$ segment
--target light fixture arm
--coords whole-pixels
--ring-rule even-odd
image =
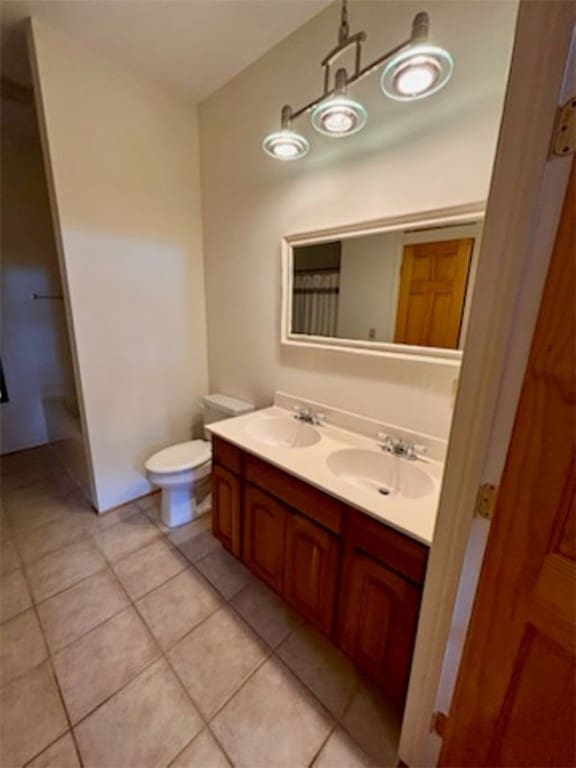
[[[411,41],[413,44],[424,43],[428,41],[429,27],[429,15],[425,12],[419,12],[414,18],[412,26],[412,30]]]
[[[401,51],[413,43],[412,36],[399,45],[389,51],[385,54],[364,67],[357,70],[348,78],[347,83],[349,86],[354,84],[365,77],[370,74],[381,66],[388,60]],[[335,87],[330,88],[328,83],[329,79],[329,68],[325,70],[325,88],[323,94],[299,109],[292,112],[292,120],[296,120],[302,115],[312,110],[322,101],[336,92]],[[327,57],[328,58],[334,58],[336,54],[336,49]],[[352,36],[349,41],[349,44],[353,42]],[[357,33],[361,35],[366,33]]]
[[[281,116],[281,128],[288,130],[291,128],[292,122],[292,110],[289,105],[285,105],[282,109]]]
[[[343,0],[342,4],[341,13],[341,21],[339,29],[338,40],[339,45],[341,46],[347,42],[349,35],[349,29],[347,9],[347,0]]]
[[[362,31],[351,36],[349,28],[347,10],[347,0],[342,0],[341,19],[338,36],[338,43],[336,47],[330,51],[326,57],[322,60],[321,64],[324,70],[324,97],[330,94],[330,74],[331,66],[334,60],[341,56],[342,53],[352,46],[355,46],[355,75],[358,75],[361,69],[362,44],[366,41],[366,33]]]
[[[429,17],[427,12],[419,12],[413,19],[410,37],[369,64],[363,67],[361,66],[362,46],[368,36],[363,30],[350,36],[347,19],[346,0],[343,0],[342,17],[339,33],[339,43],[321,62],[324,69],[324,92],[312,101],[300,108],[291,112],[292,121],[315,108],[321,101],[337,92],[336,86],[330,88],[330,82],[331,66],[334,60],[352,45],[356,46],[355,65],[354,73],[347,78],[347,85],[350,86],[377,70],[391,58],[401,51],[409,46],[427,41],[429,28]]]

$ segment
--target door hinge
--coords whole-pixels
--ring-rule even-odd
[[[443,739],[446,731],[448,716],[444,713],[439,711],[435,711],[432,715],[431,726],[430,730],[435,733]]]
[[[497,487],[489,483],[484,483],[479,488],[474,513],[474,517],[479,517],[483,519],[490,520],[492,519],[496,499]]]
[[[565,157],[576,153],[576,97],[572,96],[563,106],[558,107],[552,142],[551,153],[552,157]]]

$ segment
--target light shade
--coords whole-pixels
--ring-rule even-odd
[[[451,77],[454,67],[452,58],[448,52],[442,48],[425,44],[420,44],[411,47],[394,56],[386,65],[381,76],[381,88],[386,95],[395,100],[406,101],[424,98],[436,92],[444,86]]]
[[[305,156],[309,151],[309,142],[305,137],[286,127],[280,131],[268,135],[264,140],[262,145],[265,152],[272,157],[285,161],[294,160]]]
[[[348,136],[361,130],[365,125],[367,118],[367,113],[365,109],[360,103],[342,95],[336,95],[321,102],[314,110],[312,114],[312,123],[315,129],[325,135],[336,137]]]

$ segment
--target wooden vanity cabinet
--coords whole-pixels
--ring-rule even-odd
[[[411,664],[427,557],[426,547],[351,509],[346,539],[339,626],[339,645],[367,674],[396,699],[402,701],[405,697]]]
[[[213,533],[223,544],[310,623],[337,643],[350,658],[385,690],[400,701],[404,698],[408,682],[428,552],[427,547],[333,498],[304,482],[218,438],[213,439]]]

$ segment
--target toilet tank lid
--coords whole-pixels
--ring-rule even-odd
[[[239,415],[254,410],[254,405],[230,396],[221,394],[209,394],[202,399],[205,406],[214,408],[224,413],[231,415]]]

